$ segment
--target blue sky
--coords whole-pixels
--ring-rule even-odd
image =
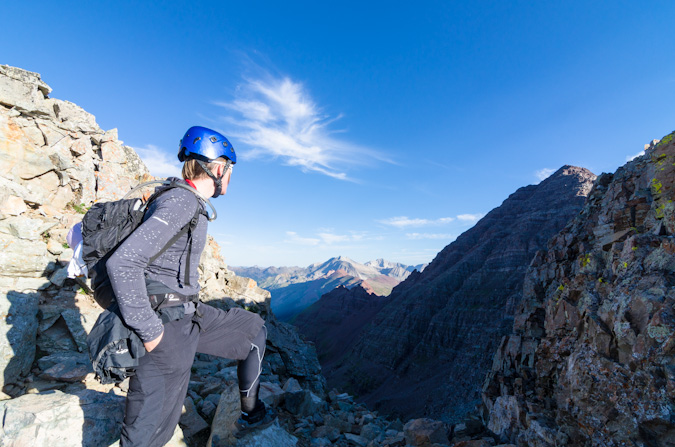
[[[239,156],[227,195],[214,201],[220,217],[210,227],[229,265],[306,265],[342,254],[362,263],[377,258],[413,264],[431,261],[437,252],[520,187],[540,181],[541,177],[565,164],[583,166],[596,173],[614,171],[651,140],[675,130],[675,41],[669,23],[675,15],[674,1],[609,1],[275,2],[105,2],[22,2],[5,3],[0,63],[37,71],[54,90],[51,96],[72,101],[94,115],[102,129],[119,128],[120,140],[137,149],[155,174],[164,175],[177,167],[177,145],[185,130],[192,125],[214,127],[229,137]]]

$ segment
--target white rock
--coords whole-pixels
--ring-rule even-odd
[[[12,195],[16,196],[20,198],[26,202],[33,204],[40,205],[44,202],[40,195],[35,194],[29,190],[24,186],[16,182],[6,178],[0,177],[0,194],[5,195]]]
[[[44,233],[58,224],[56,221],[22,216],[15,216],[0,221],[0,233],[7,234],[17,238],[32,241],[38,241],[42,239]]]
[[[17,276],[40,277],[47,268],[48,264],[52,259],[48,254],[46,245],[42,240],[35,241],[23,240],[7,234],[0,233],[0,271],[5,276]]]
[[[0,114],[0,175],[17,181],[20,179],[29,179],[43,174],[55,168],[51,161],[41,148],[35,146],[23,130],[10,118],[5,114]]]
[[[21,73],[12,67],[4,66],[0,66],[0,104],[16,108],[20,112],[33,115],[39,115],[54,116],[54,111],[50,100],[45,98],[44,90],[47,85],[41,82],[38,74],[25,71]]]
[[[54,100],[54,107],[57,112],[57,118],[62,121],[62,126],[67,129],[72,131],[91,132],[96,132],[100,131],[100,127],[97,124],[94,116],[72,102],[56,99],[58,100]]]
[[[24,201],[19,197],[12,195],[7,195],[9,196],[0,197],[0,218],[3,218],[7,216],[17,216],[27,211],[27,207]]]
[[[51,282],[49,282],[47,278],[43,277],[18,277],[14,282],[14,288],[17,292],[28,293],[40,290],[44,290],[51,286]]]

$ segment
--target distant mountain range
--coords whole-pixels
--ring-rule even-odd
[[[394,287],[416,270],[421,272],[428,264],[421,264],[412,266],[379,259],[362,264],[343,256],[338,256],[321,263],[312,264],[306,268],[296,267],[228,267],[236,274],[254,279],[259,286],[270,291],[272,295],[272,308],[278,318],[287,321],[291,320],[300,312],[317,301],[323,295],[340,286],[350,289],[359,286],[370,293],[381,296],[388,296]]]

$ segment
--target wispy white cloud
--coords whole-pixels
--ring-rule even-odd
[[[301,83],[295,82],[288,77],[276,79],[267,74],[267,80],[249,79],[237,88],[233,101],[215,103],[230,112],[224,119],[235,128],[234,137],[248,147],[248,151],[242,152],[243,158],[270,157],[281,159],[286,165],[297,166],[305,172],[313,171],[341,180],[351,180],[345,171],[347,166],[375,161],[388,161],[383,155],[373,150],[336,137],[337,131],[328,128],[342,116],[330,117],[325,115]]]
[[[141,158],[153,176],[160,177],[180,176],[182,167],[175,156],[171,156],[154,145],[148,145],[145,147],[137,147],[133,148]]]
[[[307,237],[298,235],[297,232],[289,231],[286,232],[287,238],[284,242],[303,245],[318,246],[327,246],[344,243],[357,242],[369,240],[382,240],[381,235],[373,236],[363,232],[351,232],[348,234],[338,234],[330,229],[321,229],[312,237]]]
[[[386,219],[378,220],[378,222],[382,224],[399,228],[414,227],[428,226],[435,225],[444,225],[450,223],[456,219],[452,217],[445,217],[437,219],[410,218],[406,216],[399,216]]]
[[[476,213],[478,214],[463,214],[456,216],[459,221],[471,223],[476,222],[481,219],[485,215],[481,213]]]
[[[454,240],[455,236],[451,234],[426,233],[425,233],[407,233],[406,236],[409,239],[413,240],[434,239]]]
[[[626,158],[626,162],[629,162],[645,154],[645,152],[644,150],[632,156],[627,156]]]
[[[316,238],[307,238],[299,236],[296,232],[288,231],[287,230],[286,234],[289,238],[284,241],[294,244],[314,246],[318,245],[320,243],[320,239]]]
[[[348,235],[341,235],[330,233],[319,233],[318,235],[324,243],[329,244],[352,241],[352,238]]]
[[[539,181],[542,181],[549,177],[549,176],[555,172],[555,169],[548,168],[544,168],[535,172],[535,176],[537,177]]]

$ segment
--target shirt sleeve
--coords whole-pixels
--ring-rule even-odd
[[[197,210],[198,203],[192,192],[174,189],[158,197],[148,210],[149,216],[118,248],[105,264],[123,319],[128,326],[137,333],[143,342],[153,341],[163,333],[163,327],[161,320],[152,309],[147,294],[144,272],[151,258],[159,253],[165,246],[192,218]]]

